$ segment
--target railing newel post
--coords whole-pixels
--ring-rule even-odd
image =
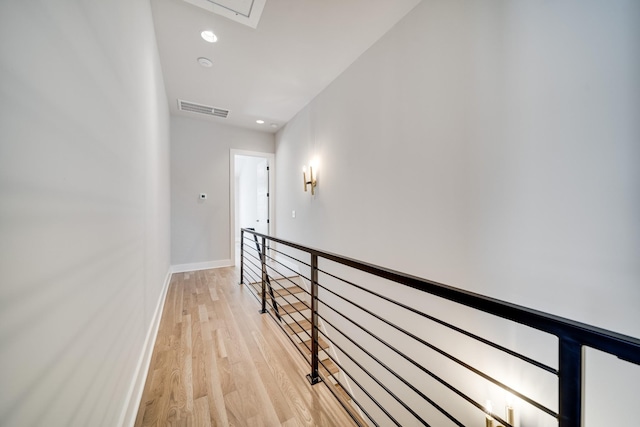
[[[312,327],[311,332],[311,373],[307,377],[311,385],[318,384],[321,380],[319,373],[319,356],[318,333],[318,325],[319,321],[318,310],[318,255],[311,253],[311,323]]]
[[[241,233],[240,254],[240,283],[238,284],[244,284],[244,233],[245,233],[244,229],[241,229]]]
[[[266,304],[266,293],[267,271],[266,265],[265,246],[266,240],[264,236],[262,238],[262,246],[260,252],[261,262],[262,266],[261,301],[261,308],[260,313],[267,313]]]
[[[559,393],[559,427],[581,427],[582,411],[582,368],[583,364],[582,351],[582,345],[578,342],[567,337],[559,336],[559,367],[558,371]]]

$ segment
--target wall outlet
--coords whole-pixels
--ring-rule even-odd
[[[296,211],[294,210],[292,210],[292,218],[296,218]]]

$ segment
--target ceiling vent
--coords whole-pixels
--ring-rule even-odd
[[[229,114],[229,110],[208,106],[191,102],[178,99],[178,104],[179,110],[184,111],[202,114],[222,118],[227,118]]]

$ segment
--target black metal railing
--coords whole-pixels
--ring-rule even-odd
[[[640,366],[640,340],[627,336],[449,286],[255,232],[249,229],[241,229],[241,284],[250,285],[261,304],[263,313],[270,313],[310,365],[309,381],[313,384],[323,381],[358,425],[478,425],[477,416],[484,416],[500,425],[510,427],[515,424],[510,401],[504,416],[494,412],[480,399],[483,393],[495,396],[501,391],[521,402],[521,412],[531,419],[544,418],[561,427],[580,427],[582,422],[583,370],[583,347],[598,350]],[[502,342],[505,335],[528,337],[523,345]],[[517,385],[508,375],[517,371]],[[533,343],[544,342],[540,350]]]

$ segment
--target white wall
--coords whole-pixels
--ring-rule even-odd
[[[640,144],[640,5],[635,1],[474,2],[424,0],[279,132],[276,139],[278,236],[634,336],[640,337]],[[632,424],[633,411],[603,412],[602,407],[633,405],[640,369],[623,367],[621,362],[607,362],[590,353],[587,359],[587,425]],[[315,158],[319,164],[316,198],[300,189],[301,167]],[[604,379],[604,372],[621,381]]]
[[[106,2],[25,2],[8,0],[0,3],[0,383],[0,418],[5,426],[114,426],[131,419],[138,407],[137,394],[146,374],[143,361],[147,336],[169,272],[169,115],[148,1],[115,0]]]
[[[274,136],[270,134],[231,127],[203,120],[190,119],[181,117],[171,117],[171,210],[172,238],[171,263],[179,269],[194,268],[200,265],[229,265],[231,261],[230,244],[230,189],[229,174],[231,149],[236,149],[270,153],[274,152]],[[208,199],[204,201],[198,199],[198,193],[207,193]]]

